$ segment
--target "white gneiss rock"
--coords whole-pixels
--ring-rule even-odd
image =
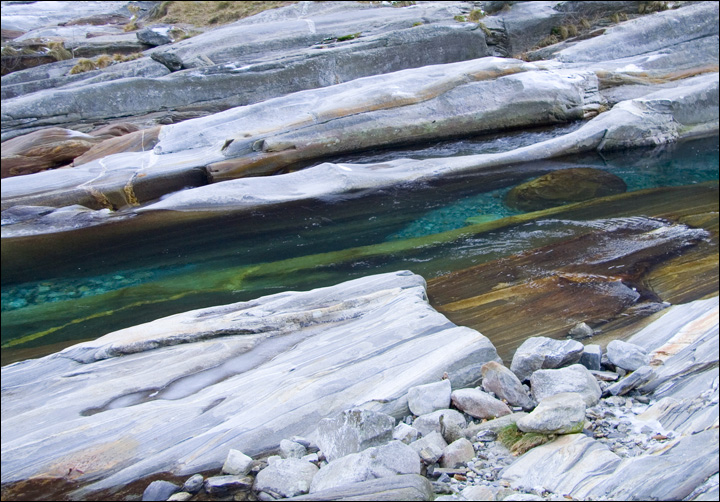
[[[410,387],[439,380],[446,371],[462,374],[464,368],[499,358],[490,340],[472,329],[455,326],[428,305],[423,278],[407,271],[371,276],[308,292],[286,292],[251,301],[192,311],[111,333],[94,341],[78,344],[50,356],[2,367],[3,412],[2,417],[2,482],[11,482],[36,476],[63,477],[70,468],[80,468],[83,478],[98,480],[85,491],[120,485],[156,472],[167,471],[183,476],[222,466],[230,446],[252,456],[276,448],[282,439],[298,434],[306,436],[314,431],[319,421],[352,406],[387,413],[397,418],[408,414],[406,395]]]

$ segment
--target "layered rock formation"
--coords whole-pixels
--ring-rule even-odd
[[[471,329],[455,326],[427,305],[423,279],[406,271],[357,280],[340,286],[303,293],[284,293],[250,302],[190,312],[112,334],[44,358],[3,366],[3,483],[38,476],[61,477],[70,472],[73,479],[93,484],[92,489],[109,488],[162,470],[183,474],[209,469],[223,461],[230,446],[255,455],[269,450],[292,432],[309,434],[319,419],[353,405],[401,416],[407,413],[406,388],[438,379],[447,371],[456,385],[471,385],[478,377],[482,363],[498,359],[494,347],[484,336]]]

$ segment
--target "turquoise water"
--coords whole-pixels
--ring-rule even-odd
[[[355,276],[408,268],[430,278],[473,264],[531,248],[548,239],[572,236],[574,222],[546,225],[536,223],[408,253],[347,260],[342,253],[348,249],[409,239],[462,228],[468,218],[481,216],[487,221],[518,213],[503,206],[504,194],[515,184],[556,169],[572,167],[597,167],[623,177],[630,191],[653,187],[685,185],[718,179],[718,138],[712,138],[665,148],[637,150],[546,161],[428,183],[393,187],[373,194],[302,203],[262,213],[227,215],[195,224],[181,224],[127,240],[124,236],[107,235],[101,247],[89,247],[92,235],[74,234],[64,242],[56,240],[42,250],[47,260],[3,254],[2,333],[3,353],[11,341],[42,334],[20,345],[30,347],[90,338],[176,312],[248,299],[288,289],[306,289],[337,283]],[[541,131],[494,138],[437,143],[422,149],[371,152],[330,161],[374,162],[380,159],[404,157],[425,158],[444,155],[457,155],[517,147],[558,132]],[[277,272],[263,276],[259,271],[246,280],[235,279],[258,265],[308,257],[327,252],[337,252],[344,260],[337,265],[307,266],[297,271]]]

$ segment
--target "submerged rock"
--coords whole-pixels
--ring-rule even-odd
[[[3,413],[3,482],[25,479],[39,472],[62,478],[71,466],[84,471],[77,481],[94,480],[83,492],[120,485],[156,472],[169,471],[181,476],[222,466],[229,446],[253,456],[276,448],[281,439],[296,434],[307,435],[315,429],[319,418],[342,411],[334,406],[359,406],[398,417],[407,415],[407,388],[440,379],[444,371],[498,358],[489,340],[471,329],[455,327],[427,305],[423,279],[406,271],[354,280],[338,286],[301,293],[282,293],[252,301],[188,312],[117,332],[41,359],[25,361],[2,367]],[[41,448],[28,455],[27,445],[43,443]],[[119,442],[132,448],[108,447]]]
[[[589,168],[571,168],[554,171],[531,181],[519,185],[510,190],[506,196],[505,202],[509,207],[523,211],[534,211],[603,196],[626,192],[627,187],[624,181],[617,176],[602,170]]]

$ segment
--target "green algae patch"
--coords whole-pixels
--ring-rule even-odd
[[[523,454],[535,447],[552,441],[555,437],[554,435],[547,435],[536,433],[524,433],[518,429],[516,424],[512,423],[500,430],[498,434],[498,441],[511,451],[514,455],[518,456]]]

